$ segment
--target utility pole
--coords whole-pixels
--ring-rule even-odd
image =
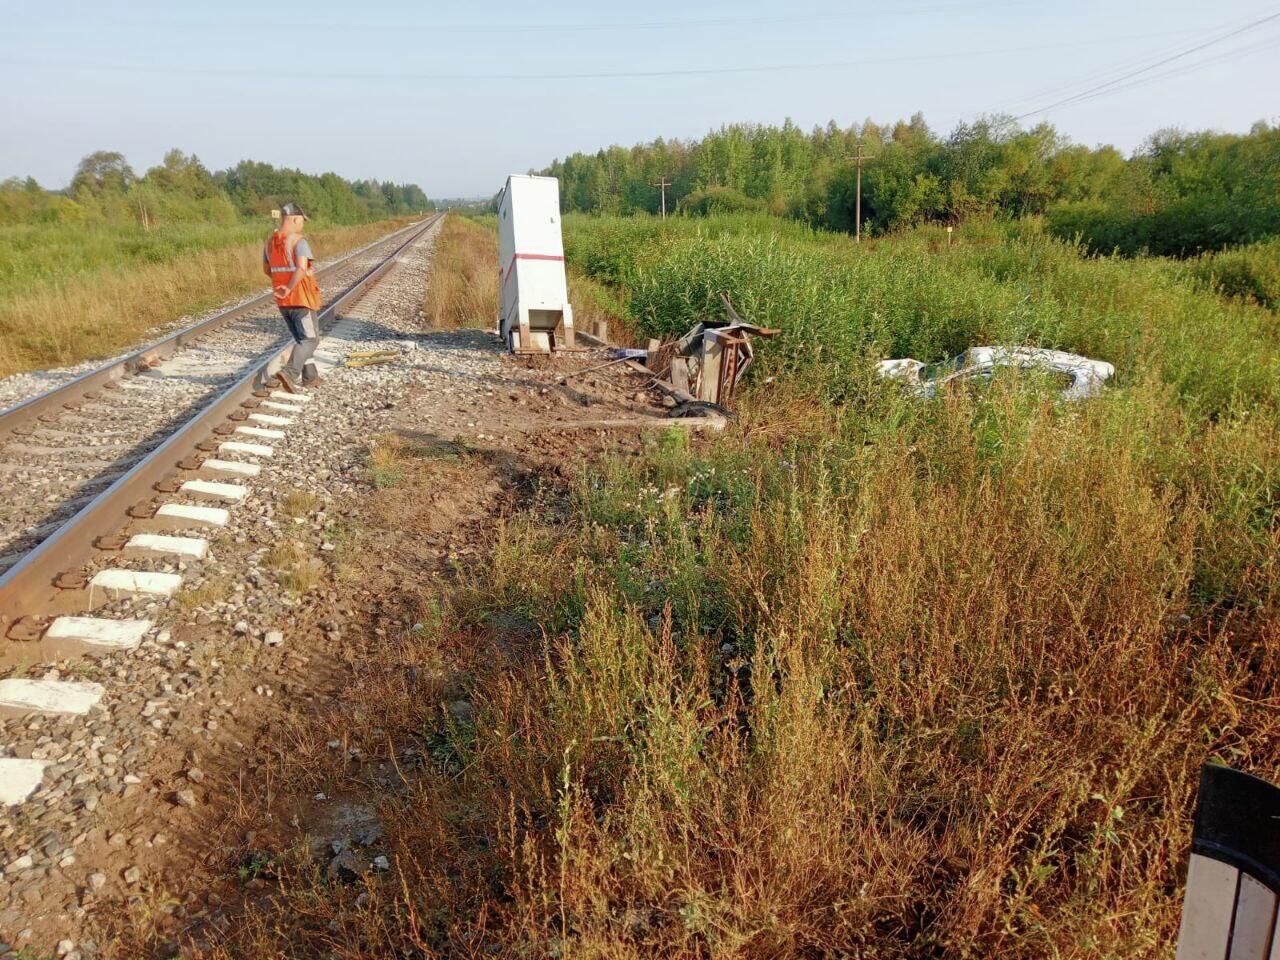
[[[860,244],[861,234],[861,220],[862,172],[864,160],[874,160],[874,156],[863,156],[863,145],[859,142],[856,146],[856,154],[857,180],[855,214],[855,240]]]
[[[662,219],[666,219],[666,214],[665,191],[667,187],[672,185],[666,178],[664,174],[660,179],[660,183],[652,185],[661,188],[661,205]]]

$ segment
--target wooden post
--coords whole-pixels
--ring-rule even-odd
[[[857,179],[855,210],[855,241],[860,243],[861,235],[861,223],[862,219],[861,208],[862,184],[862,170],[864,160],[871,160],[876,158],[869,156],[864,156],[862,143],[857,143],[855,159],[856,159]]]
[[[665,221],[666,215],[665,191],[667,187],[672,185],[663,174],[659,183],[653,185],[661,188],[661,216]]]

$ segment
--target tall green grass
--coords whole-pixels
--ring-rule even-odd
[[[50,285],[77,281],[90,282],[97,271],[127,269],[137,265],[169,263],[178,259],[260,239],[270,232],[270,223],[243,223],[228,225],[191,223],[158,227],[150,230],[134,225],[126,226],[59,224],[0,226],[0,298],[36,290]]]
[[[1261,404],[1271,411],[1280,408],[1280,340],[1274,314],[1247,301],[1205,294],[1215,267],[1208,263],[1194,272],[1166,260],[1095,257],[1024,224],[1014,229],[991,225],[964,228],[956,245],[948,247],[937,227],[858,246],[842,235],[824,234],[762,217],[730,217],[696,221],[569,219],[569,259],[590,274],[630,288],[632,319],[651,335],[675,335],[703,317],[720,315],[719,293],[729,292],[742,315],[783,330],[783,336],[762,346],[766,364],[827,384],[838,393],[856,366],[884,356],[912,356],[925,361],[941,360],[979,343],[1027,343],[1085,354],[1114,363],[1121,386],[1152,376],[1172,385],[1195,411],[1208,417]],[[1260,263],[1275,263],[1273,245],[1248,254]]]

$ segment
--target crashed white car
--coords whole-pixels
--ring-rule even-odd
[[[999,366],[1043,371],[1061,383],[1061,399],[1074,401],[1089,398],[1100,393],[1104,384],[1114,376],[1114,367],[1109,363],[1061,351],[1030,347],[983,346],[972,348],[951,360],[935,364],[926,364],[910,358],[884,360],[877,363],[877,372],[883,377],[904,381],[920,396],[932,397],[949,384],[989,380]]]

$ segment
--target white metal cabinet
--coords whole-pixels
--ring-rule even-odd
[[[500,332],[511,351],[521,353],[544,353],[550,350],[574,347],[573,317],[566,282],[557,178],[513,174],[507,180],[498,203],[499,247]]]

